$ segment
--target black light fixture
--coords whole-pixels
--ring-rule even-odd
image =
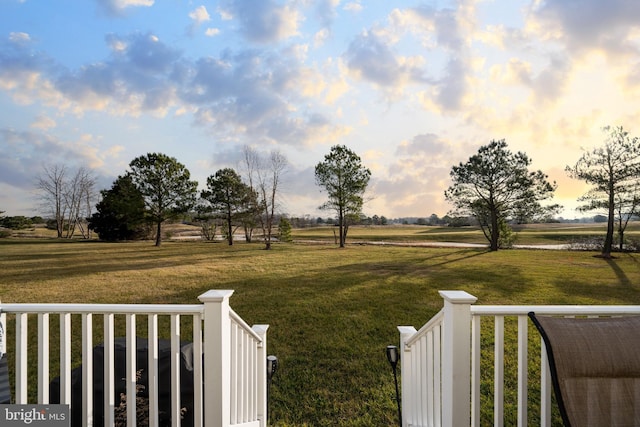
[[[272,379],[276,372],[278,368],[279,363],[278,362],[278,358],[274,355],[268,355],[266,362],[267,370],[266,368],[267,378],[267,425],[269,418],[270,414],[269,403],[269,398]]]
[[[267,356],[267,376],[270,381],[275,374],[278,368],[278,358],[274,355],[271,355]]]
[[[398,418],[399,426],[402,426],[402,422],[401,405],[400,397],[398,385],[397,372],[397,365],[400,358],[400,354],[397,347],[393,345],[388,345],[386,348],[386,353],[387,359],[391,366],[393,371],[395,386],[396,398],[398,414]]]
[[[386,349],[387,360],[388,360],[394,370],[396,369],[397,364],[399,360],[399,355],[397,347],[393,345],[389,345]]]

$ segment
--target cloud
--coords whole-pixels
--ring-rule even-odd
[[[350,87],[344,75],[341,75],[327,82],[327,86],[323,93],[324,95],[323,102],[329,105],[334,104],[345,95],[349,91]]]
[[[36,98],[49,106],[59,101],[58,94],[48,76],[56,68],[56,64],[47,56],[41,52],[35,51],[30,49],[29,43],[22,43],[25,37],[21,36],[12,40],[0,41],[0,89],[7,91],[16,103],[23,105],[32,104]]]
[[[326,28],[324,28],[320,30],[314,35],[313,41],[314,40],[313,46],[317,48],[323,45],[324,45],[325,41],[329,38],[330,34],[329,30]]]
[[[471,6],[466,6],[462,0],[456,9],[448,8],[439,9],[426,5],[404,9],[396,9],[389,15],[390,23],[398,33],[407,33],[416,35],[427,49],[444,49],[453,53],[457,54],[468,49],[470,38],[476,32],[475,9]]]
[[[10,33],[9,34],[9,41],[14,42],[12,43],[22,44],[27,43],[31,41],[31,38],[29,34],[24,32],[12,32]]]
[[[330,28],[336,16],[336,8],[340,5],[340,0],[319,0],[317,3],[316,9],[322,25],[326,28]]]
[[[211,20],[210,16],[205,6],[201,5],[189,13],[189,17],[192,21],[192,23],[188,30],[188,34],[193,34],[198,27],[204,23]]]
[[[189,17],[193,20],[195,25],[200,25],[205,22],[210,21],[210,16],[205,6],[201,5],[189,13]]]
[[[8,43],[0,46],[0,88],[9,91],[24,103],[39,101],[63,111],[81,115],[90,110],[102,111],[115,115],[128,115],[136,117],[145,112],[163,116],[172,110],[176,112],[193,111],[195,124],[208,127],[225,138],[239,139],[245,135],[258,136],[267,140],[296,144],[305,144],[325,138],[331,141],[348,130],[332,124],[331,116],[315,107],[314,98],[329,94],[330,88],[321,72],[303,65],[306,55],[305,46],[290,46],[279,51],[265,50],[226,51],[218,58],[208,57],[193,61],[184,57],[182,52],[164,43],[156,35],[135,33],[127,36],[112,34],[106,36],[105,41],[111,50],[111,55],[103,60],[90,63],[74,70],[66,69],[53,63],[40,53],[35,54],[24,46]],[[293,104],[305,98],[309,99],[309,105],[301,109]],[[46,126],[43,121],[36,126]]]
[[[74,173],[78,168],[83,167],[90,169],[96,181],[96,190],[108,187],[115,177],[115,172],[104,172],[107,167],[113,167],[123,147],[115,146],[102,148],[96,142],[96,138],[92,135],[85,134],[78,136],[75,141],[62,139],[55,135],[44,133],[37,129],[30,131],[22,131],[6,128],[0,128],[0,187],[2,191],[0,198],[0,204],[16,214],[23,211],[27,215],[33,215],[36,196],[36,183],[38,176],[43,174],[44,168],[54,165],[64,166],[70,173]]]
[[[605,49],[609,52],[637,51],[637,47],[631,47],[632,41],[630,37],[640,26],[640,2],[633,0],[612,0],[604,2],[599,0],[566,1],[558,0],[549,0],[542,2],[535,2],[530,12],[530,17],[537,22],[533,23],[538,33],[547,38],[560,40],[565,43],[568,50],[581,52],[593,49]]]
[[[287,113],[288,107],[284,100],[264,91],[253,93],[249,96],[238,96],[230,97],[215,103],[208,103],[199,108],[195,115],[196,123],[201,126],[205,126],[215,130],[220,139],[237,141],[240,137],[248,137],[254,141],[262,143],[279,143],[293,145],[304,145],[316,142],[334,141],[349,130],[333,125],[328,117],[320,113],[302,112],[298,114]]]
[[[553,55],[550,59],[548,67],[541,71],[537,77],[533,80],[533,90],[536,98],[543,100],[549,100],[554,101],[562,95],[570,77],[572,69],[571,65],[567,58]]]
[[[440,185],[440,176],[448,176],[448,169],[433,169],[425,171],[433,176],[423,175],[419,177],[411,176],[401,176],[392,180],[386,179],[372,178],[370,191],[366,192],[373,198],[364,206],[364,211],[368,214],[378,214],[398,216],[414,216],[427,217],[433,213],[444,215],[451,208],[444,200],[443,193],[446,188]]]
[[[449,147],[446,142],[440,139],[437,134],[429,133],[414,136],[412,140],[408,141],[403,141],[397,148],[396,154],[400,156],[406,156],[413,159],[416,156],[427,158],[433,159],[441,156],[449,151]]]
[[[400,143],[393,154],[389,153],[384,156],[394,159],[385,169],[378,172],[372,180],[372,191],[373,199],[367,206],[367,211],[376,212],[391,212],[396,213],[411,212],[415,215],[427,216],[435,212],[439,214],[445,214],[449,208],[443,198],[443,193],[450,184],[449,174],[452,165],[456,163],[464,150],[460,149],[458,144],[435,133],[418,134],[409,140],[405,140]]]
[[[137,115],[142,111],[156,112],[163,115],[168,108],[175,104],[174,89],[167,76],[174,70],[181,56],[180,52],[164,44],[153,34],[135,34],[125,38],[112,35],[107,36],[107,43],[112,46],[117,46],[113,57],[106,61],[93,63],[75,71],[64,72],[56,79],[56,88],[81,108],[108,110],[116,114],[126,113]]]
[[[372,31],[365,31],[356,37],[350,44],[343,57],[353,77],[370,82],[382,88],[400,90],[405,85],[409,83],[425,82],[423,63],[419,58],[404,57],[396,54],[386,40]]]
[[[466,107],[465,101],[471,89],[470,81],[474,70],[474,60],[470,44],[472,37],[476,30],[474,3],[465,4],[462,0],[455,9],[437,9],[427,6],[414,8],[407,11],[408,21],[413,23],[412,30],[422,36],[424,45],[434,48],[442,49],[447,59],[441,75],[434,74],[434,87],[429,91],[425,92],[432,102],[445,111],[458,111]]]
[[[304,167],[302,168],[295,164],[290,164],[283,182],[284,183],[281,194],[285,211],[293,216],[298,215],[302,215],[317,211],[319,206],[323,202],[325,195],[320,187],[315,182],[315,170],[313,166]],[[296,212],[292,211],[292,206],[296,206]],[[331,216],[333,213],[327,211],[327,215]]]
[[[105,40],[110,49],[116,54],[121,54],[125,52],[128,47],[128,42],[124,39],[117,36],[113,34],[108,34],[105,38]]]
[[[47,57],[40,53],[31,51],[27,42],[31,40],[30,36],[25,33],[10,33],[9,37],[4,40],[0,40],[0,76],[8,76],[13,75],[18,72],[27,71],[36,71],[44,69],[51,62]]]
[[[435,97],[439,105],[446,110],[460,110],[463,106],[463,100],[469,89],[468,79],[469,69],[469,63],[462,58],[454,57],[449,60],[445,70],[445,74],[439,81],[436,86]]]
[[[31,123],[31,128],[34,128],[44,130],[55,128],[57,125],[55,121],[49,117],[43,116],[41,115],[36,117],[35,121]]]
[[[410,9],[406,12],[413,15],[417,25],[424,26],[423,31],[433,29],[437,46],[443,48],[456,52],[460,51],[465,45],[465,34],[463,30],[463,26],[460,22],[463,16],[459,10],[449,9],[435,9],[429,6],[423,6]]]
[[[32,159],[29,148],[37,146],[38,142],[33,134],[21,132],[11,129],[0,129],[0,138],[3,142],[0,146],[0,183],[2,183],[25,189],[30,187],[34,177],[30,171],[39,170],[40,165]]]
[[[246,135],[266,141],[276,141],[288,144],[307,144],[322,138],[334,138],[347,130],[334,125],[329,115],[310,105],[302,108],[293,106],[303,98],[312,100],[323,92],[327,86],[321,73],[313,69],[301,65],[302,54],[294,49],[285,49],[277,52],[262,51],[246,51],[225,55],[220,58],[202,58],[183,74],[179,84],[180,89],[177,94],[183,102],[196,108],[195,120],[198,125],[213,129],[226,139],[236,139]]]
[[[228,0],[220,6],[221,14],[229,19],[234,19],[238,21],[240,32],[245,38],[254,43],[263,44],[278,42],[294,36],[298,35],[299,25],[303,18],[299,11],[289,4],[280,5],[273,0]]]
[[[126,57],[128,65],[132,65],[136,70],[146,73],[165,73],[171,69],[173,63],[181,56],[179,51],[163,43],[154,34],[137,34],[129,38],[129,45],[124,53]]]
[[[351,1],[346,3],[343,8],[344,10],[352,12],[357,13],[361,12],[363,10],[363,6],[361,4],[359,0],[355,1]]]
[[[52,164],[63,164],[69,167],[76,167],[95,163],[94,155],[86,151],[86,145],[81,143],[66,143],[53,136],[38,132],[20,131],[3,128],[0,132],[0,138],[3,142],[0,146],[0,182],[12,186],[23,189],[32,189],[37,175],[42,169],[43,165]]]
[[[551,55],[545,67],[536,72],[533,65],[529,62],[516,58],[510,58],[508,62],[503,66],[494,67],[492,71],[494,81],[507,85],[522,86],[529,88],[530,92],[530,96],[528,100],[536,103],[555,102],[563,95],[570,80],[573,70],[571,64],[567,58],[556,55]]]
[[[388,25],[384,27],[377,27],[361,34],[350,46],[346,55],[349,68],[362,78],[373,82],[382,87],[393,87],[400,88],[409,83],[419,84],[422,88],[417,94],[424,107],[434,112],[443,113],[459,111],[467,107],[466,101],[471,91],[471,82],[476,60],[470,47],[471,40],[476,30],[474,3],[461,1],[454,10],[449,8],[438,9],[428,5],[404,9],[395,9],[388,15]],[[394,51],[395,46],[405,45],[411,38],[415,38],[423,48],[420,56],[404,57]]]
[[[216,28],[207,28],[205,32],[205,35],[209,37],[213,37],[219,35],[220,33],[220,29]]]
[[[523,33],[531,40],[542,40],[546,46],[553,46],[554,50],[550,54],[560,66],[550,71],[558,79],[564,72],[565,82],[569,71],[575,73],[579,72],[578,67],[590,66],[593,62],[593,56],[605,58],[604,69],[613,69],[617,71],[616,82],[624,86],[624,90],[629,93],[640,89],[640,83],[633,75],[640,66],[640,45],[637,40],[640,29],[640,3],[632,0],[613,0],[605,3],[595,0],[585,0],[578,3],[555,0],[544,1],[535,2],[528,10],[526,16],[526,27]]]
[[[99,7],[109,15],[112,16],[122,16],[124,12],[127,8],[134,7],[150,7],[154,5],[155,0],[97,0]]]

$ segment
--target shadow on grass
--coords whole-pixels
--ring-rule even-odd
[[[619,281],[621,285],[629,286],[633,284],[624,271],[618,264],[616,260],[617,259],[607,258],[605,260],[615,274]],[[633,260],[637,263],[637,260],[632,257],[628,257]]]
[[[27,241],[15,240],[8,241],[7,248],[16,247],[28,247],[28,253],[23,250],[5,253],[0,263],[14,264],[18,263],[19,267],[12,270],[5,270],[3,279],[7,282],[20,282],[23,277],[28,278],[30,282],[41,282],[53,280],[66,280],[89,275],[125,273],[131,271],[143,271],[159,269],[168,269],[194,265],[199,261],[213,257],[220,260],[246,257],[248,252],[263,251],[261,246],[255,244],[230,247],[222,242],[204,242],[200,243],[184,242],[166,242],[158,248],[151,242],[121,242],[120,243],[57,239],[31,239]]]

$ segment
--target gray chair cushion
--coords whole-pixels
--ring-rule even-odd
[[[11,396],[10,387],[8,366],[7,359],[7,355],[3,355],[0,359],[0,404],[6,404],[11,403]]]
[[[607,426],[640,426],[640,316],[612,318],[566,318],[543,316],[537,316],[533,313],[528,314],[543,337],[549,358],[550,369],[555,393],[565,425],[576,427]]]

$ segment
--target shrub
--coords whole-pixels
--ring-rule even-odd
[[[289,220],[285,217],[281,217],[278,227],[279,235],[279,241],[284,242],[291,242],[292,240],[291,232],[292,226]]]
[[[8,216],[0,219],[0,226],[11,229],[15,230],[24,229],[32,226],[32,220],[24,216]]]
[[[499,239],[498,244],[499,248],[503,249],[512,248],[514,244],[517,239],[517,235],[513,231],[510,225],[505,221],[499,221]]]

